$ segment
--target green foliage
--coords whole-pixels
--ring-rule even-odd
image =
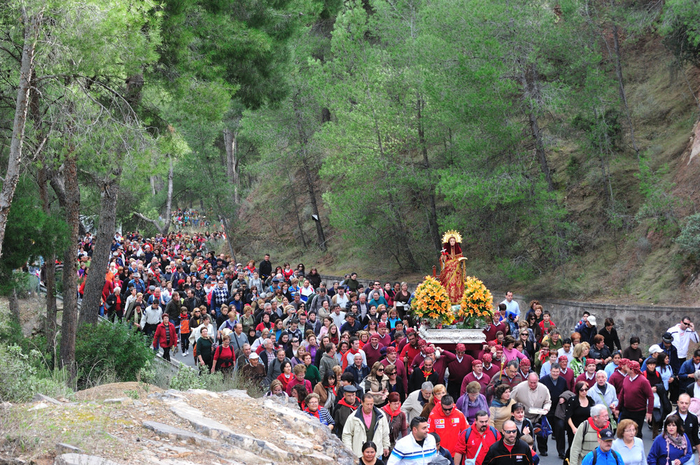
[[[670,168],[666,164],[657,170],[653,170],[647,160],[643,158],[638,176],[640,189],[644,202],[634,218],[638,221],[648,221],[650,229],[672,236],[678,233],[679,223],[676,214],[676,210],[682,202],[672,192],[674,184],[666,179]]]
[[[235,374],[230,378],[226,379],[221,372],[209,373],[199,373],[195,370],[191,368],[182,366],[178,371],[176,375],[171,378],[169,388],[184,391],[191,389],[204,389],[215,392],[221,392],[233,389],[243,389],[248,391],[248,394],[254,397],[259,397],[262,393],[260,387],[252,385],[247,381]]]
[[[136,381],[140,370],[153,360],[155,355],[146,336],[123,325],[117,324],[98,323],[93,325],[84,325],[79,328],[76,340],[76,358],[78,378],[77,384],[81,389],[106,376],[115,376],[118,381]]]
[[[664,36],[664,43],[675,56],[680,63],[691,63],[695,65],[700,65],[700,3],[693,0],[667,0],[664,4],[663,12],[659,29],[660,33]]]
[[[53,397],[68,397],[72,392],[66,385],[68,377],[65,371],[57,370],[50,372],[36,368],[37,360],[42,357],[39,351],[33,350],[27,354],[18,345],[7,345],[0,343],[0,367],[0,377],[3,381],[0,385],[0,401],[21,402],[29,401],[37,394],[43,394]]]
[[[0,261],[0,294],[5,295],[12,289],[21,289],[26,281],[26,275],[12,271],[23,267],[27,263],[31,263],[42,256],[49,257],[64,250],[68,245],[68,227],[62,219],[52,215],[48,215],[43,211],[36,193],[31,191],[31,185],[24,179],[16,192],[8,218],[2,257]]]
[[[700,212],[687,217],[684,225],[679,235],[676,239],[676,242],[684,252],[695,255],[697,256],[700,249]]]

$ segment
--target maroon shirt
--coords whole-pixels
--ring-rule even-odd
[[[500,365],[495,365],[497,364],[492,363],[490,368],[488,368],[488,369],[484,367],[484,373],[488,375],[491,379],[495,376],[497,376],[500,372]]]
[[[376,349],[372,347],[371,343],[368,343],[363,346],[363,350],[365,353],[367,361],[367,366],[371,368],[375,363],[381,360],[383,356],[381,352],[386,347],[382,344],[378,343]]]
[[[619,408],[634,412],[646,410],[650,415],[653,411],[653,394],[651,386],[646,378],[639,374],[633,381],[629,376],[624,379],[622,391],[618,394],[619,404]]]
[[[560,371],[560,376],[567,382],[567,386],[568,390],[572,391],[573,393],[575,385],[574,380],[574,373],[572,369],[567,367],[566,372],[565,374],[562,369],[561,373]],[[615,391],[618,392],[620,391]]]
[[[595,373],[591,379],[587,379],[586,376],[587,372],[584,372],[579,375],[576,379],[574,385],[581,381],[585,382],[588,385],[589,389],[593,387],[596,383],[596,379]]]
[[[485,395],[486,393],[486,389],[491,379],[490,376],[484,373],[482,377],[479,379],[476,378],[473,371],[465,376],[461,384],[460,393],[460,397],[466,393],[466,389],[468,384],[474,381],[479,382],[481,389],[480,394]]]
[[[496,335],[498,331],[503,332],[504,336],[508,334],[508,330],[506,324],[503,322],[499,322],[497,325],[492,322],[485,328],[484,328],[483,332],[486,337],[486,341],[496,340]]]
[[[461,362],[457,360],[456,355],[454,360],[448,363],[449,375],[449,382],[450,384],[454,383],[460,385],[465,376],[472,371],[472,363],[474,359],[468,354],[464,354]]]
[[[617,368],[609,378],[608,382],[615,387],[616,393],[620,393],[623,387],[623,383],[627,376],[622,374]]]

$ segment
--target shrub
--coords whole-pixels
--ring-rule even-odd
[[[251,397],[259,397],[263,394],[261,388],[240,377],[235,373],[231,378],[225,379],[221,372],[199,374],[196,370],[185,366],[181,366],[177,374],[170,379],[169,388],[184,391],[191,389],[205,389],[214,392],[221,392],[234,389],[239,389],[246,390]]]
[[[115,381],[136,381],[139,373],[154,359],[155,355],[146,336],[120,324],[99,323],[92,325],[84,325],[80,327],[76,339],[77,386],[81,388],[96,384],[94,380],[102,380],[113,377]]]
[[[700,249],[700,213],[691,215],[686,219],[686,223],[682,229],[676,241],[682,250],[688,253],[692,253],[697,254]]]
[[[39,372],[31,361],[32,358],[37,359],[41,358],[41,354],[34,350],[28,355],[23,352],[21,347],[17,345],[0,345],[0,368],[0,401],[25,402],[33,398],[35,394],[41,393],[53,397],[68,397],[72,392],[66,385],[67,375],[65,370],[56,370],[52,372],[45,370]]]

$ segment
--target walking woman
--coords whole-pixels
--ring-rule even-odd
[[[679,415],[673,414],[665,419],[663,433],[655,438],[647,458],[647,465],[682,465],[688,462],[692,464],[693,452],[691,443],[683,428],[683,422]]]
[[[163,314],[162,321],[156,328],[156,329],[153,341],[153,347],[155,351],[159,345],[163,350],[163,359],[170,361],[170,351],[173,347],[177,347],[179,341],[178,340],[177,332],[173,324],[170,323],[168,314]]]

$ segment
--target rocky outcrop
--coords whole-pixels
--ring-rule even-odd
[[[107,465],[142,463],[165,465],[203,464],[258,465],[274,464],[351,465],[357,461],[350,450],[316,419],[300,411],[294,404],[284,403],[270,398],[256,399],[249,397],[245,391],[232,391],[217,393],[202,390],[151,392],[137,397],[134,390],[118,385],[107,385],[103,392],[93,392],[89,401],[63,402],[39,396],[30,404],[12,405],[10,415],[28,417],[27,430],[16,430],[16,435],[26,440],[28,434],[35,435],[34,443],[38,444],[36,454],[12,455],[22,463]],[[5,458],[0,446],[0,462]]]

